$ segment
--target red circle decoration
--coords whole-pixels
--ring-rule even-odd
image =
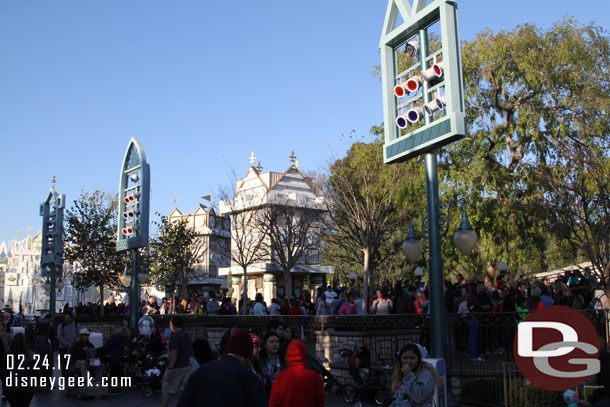
[[[519,354],[519,330],[522,329],[522,338],[527,338],[525,325],[519,324],[517,333],[513,343],[513,348],[516,362],[519,369],[526,379],[530,381],[534,386],[550,391],[563,391],[577,386],[584,382],[589,375],[567,378],[543,373],[534,363],[534,359],[546,359],[552,369],[562,372],[577,372],[585,370],[588,366],[584,363],[569,364],[570,359],[599,359],[599,345],[600,339],[593,324],[581,313],[575,309],[564,306],[555,305],[541,308],[527,317],[524,322],[547,322],[565,324],[572,328],[578,335],[577,341],[594,345],[598,352],[591,354],[577,347],[565,355],[547,357],[543,356],[523,356]],[[530,349],[535,351],[548,344],[565,341],[561,331],[548,327],[533,327],[531,336],[532,342]]]

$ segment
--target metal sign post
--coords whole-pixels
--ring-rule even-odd
[[[465,116],[456,4],[453,0],[389,0],[380,43],[384,110],[384,126],[385,137],[383,151],[385,164],[400,162],[425,154],[426,186],[428,219],[431,333],[431,357],[445,358],[444,304],[443,274],[441,252],[441,235],[439,218],[438,179],[436,149],[465,137]],[[430,27],[439,26],[440,38],[431,36]],[[404,23],[397,24],[399,15]],[[436,50],[430,52],[432,44]]]
[[[50,296],[49,308],[49,312],[52,318],[55,314],[56,298],[56,285],[57,271],[62,275],[63,267],[63,235],[64,229],[63,225],[65,202],[66,198],[65,194],[57,194],[54,185],[50,188],[49,194],[46,199],[40,206],[40,215],[43,219],[42,230],[41,259],[40,269],[42,276],[49,279],[50,287],[49,298]],[[52,183],[55,184],[55,176]]]
[[[137,329],[139,300],[138,273],[138,248],[148,247],[149,233],[150,171],[143,148],[139,140],[132,137],[126,150],[121,169],[119,192],[117,245],[117,251],[132,250],[131,258],[132,270],[130,302],[131,314],[131,324],[133,329]]]

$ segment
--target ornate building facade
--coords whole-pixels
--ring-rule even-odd
[[[299,297],[307,287],[313,292],[324,283],[325,275],[334,273],[334,267],[320,265],[321,247],[319,236],[319,216],[327,209],[323,198],[317,194],[315,180],[302,174],[296,162],[283,173],[269,171],[262,174],[261,168],[250,167],[243,179],[237,181],[235,199],[221,201],[219,205],[220,214],[231,216],[232,250],[239,250],[239,244],[235,241],[248,234],[256,236],[256,227],[251,220],[242,225],[235,219],[244,218],[244,214],[273,206],[282,206],[289,207],[296,212],[307,213],[312,224],[308,231],[308,240],[317,242],[314,247],[310,246],[290,272],[293,287],[286,287],[283,273],[278,265],[273,249],[269,250],[256,262],[247,266],[247,294],[252,300],[257,293],[262,293],[268,305],[273,297],[285,295],[287,289],[292,290],[292,295]],[[243,290],[243,267],[233,260],[230,266],[221,268],[220,275],[225,276],[231,275],[233,296],[236,300]],[[291,156],[293,163],[295,157]]]
[[[187,225],[196,231],[200,240],[197,245],[202,256],[201,262],[196,264],[194,277],[190,279],[188,287],[190,295],[200,294],[210,291],[217,291],[227,287],[227,279],[219,276],[219,269],[230,265],[230,221],[228,217],[217,215],[214,209],[200,204],[194,213],[184,214],[176,207],[167,218],[169,222],[175,222],[183,219],[187,221]]]
[[[40,229],[32,237],[30,228],[27,237],[22,239],[18,234],[16,239],[0,243],[0,268],[4,269],[3,288],[0,292],[2,306],[9,306],[17,313],[20,301],[25,314],[38,314],[43,310],[49,310],[49,294],[44,287],[44,279],[40,273],[41,237]],[[63,289],[57,291],[57,308],[63,307],[66,302],[72,303],[73,291],[69,281],[65,281]]]

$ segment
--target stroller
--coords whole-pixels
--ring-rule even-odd
[[[108,388],[103,386],[102,385],[102,377],[106,376],[108,368],[98,353],[93,349],[89,349],[86,360],[75,360],[73,366],[66,371],[66,376],[82,377],[85,378],[89,375],[93,378],[93,386],[86,386],[68,387],[66,394],[68,396],[75,394],[79,400],[89,397],[99,396],[104,399],[108,393]]]
[[[340,352],[341,356],[348,362],[350,375],[353,381],[342,388],[341,394],[345,402],[349,404],[354,403],[356,398],[367,399],[373,399],[377,405],[389,405],[392,400],[388,395],[387,388],[388,381],[385,372],[381,372],[371,369],[371,358],[370,351],[367,347],[361,346],[355,352],[345,349]]]
[[[326,392],[332,390],[334,386],[339,386],[339,391],[341,390],[340,385],[336,378],[333,377],[329,370],[324,367],[317,359],[313,357],[308,355],[307,358],[307,368],[316,372],[322,379],[324,388]]]

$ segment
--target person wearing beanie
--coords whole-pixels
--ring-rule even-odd
[[[325,392],[321,377],[315,372],[306,368],[307,362],[307,352],[306,345],[300,340],[292,340],[288,345],[286,355],[286,362],[287,368],[279,374],[273,383],[269,401],[269,407],[323,407],[325,402]]]
[[[178,402],[177,407],[197,407],[203,404],[218,407],[264,407],[268,405],[265,391],[262,383],[251,369],[251,361],[253,350],[253,343],[250,335],[243,331],[238,331],[229,338],[225,349],[226,355],[217,360],[204,364],[194,371],[191,375]]]

